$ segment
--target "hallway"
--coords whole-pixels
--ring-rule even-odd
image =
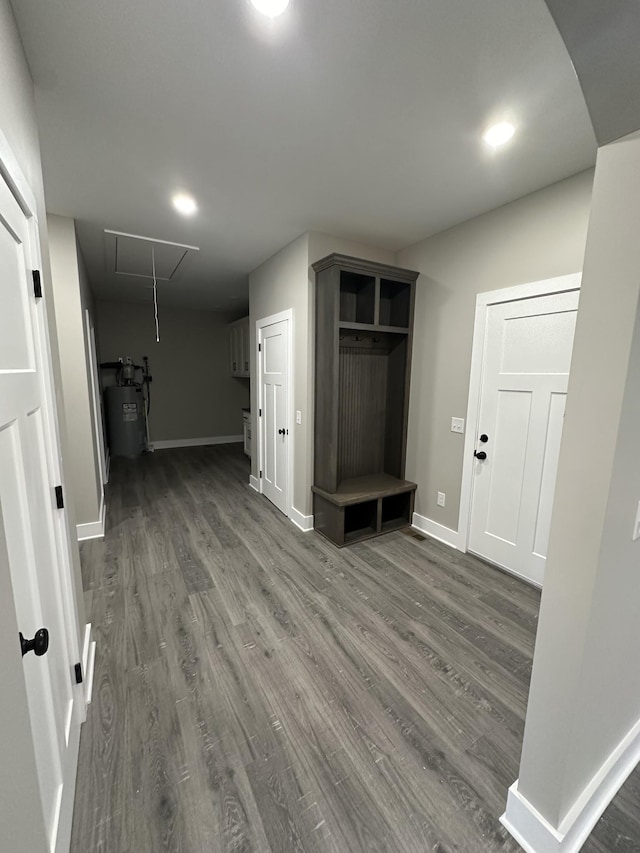
[[[203,853],[213,851],[348,851],[406,853],[422,851],[518,851],[518,847],[499,823],[509,786],[517,776],[539,598],[537,591],[469,556],[401,532],[339,551],[315,533],[304,534],[247,485],[248,463],[237,445],[159,451],[132,462],[116,459],[108,486],[107,537],[82,544],[83,574],[88,610],[97,644],[93,700],[82,734],[72,848],[74,853]],[[636,850],[639,783],[633,776],[608,810],[584,849],[592,853]]]

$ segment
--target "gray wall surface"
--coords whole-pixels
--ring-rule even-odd
[[[258,406],[258,377],[256,343],[256,321],[293,308],[293,381],[291,391],[293,409],[301,411],[302,425],[294,425],[293,438],[294,492],[292,503],[304,515],[310,514],[310,501],[307,493],[310,489],[309,472],[309,457],[313,455],[310,439],[310,406],[312,398],[312,390],[309,386],[309,346],[310,302],[307,284],[308,256],[308,235],[304,234],[282,249],[252,272],[249,277],[250,330],[252,374],[251,403],[253,428],[252,432],[253,442],[251,468],[253,476],[258,477],[259,470],[258,441],[259,431],[257,418]]]
[[[611,144],[599,151],[568,393],[547,562],[520,771],[519,791],[555,827],[560,825],[590,782],[625,736],[640,723],[640,635],[637,622],[640,597],[640,540],[631,541],[640,490],[640,314],[638,309],[640,289],[640,138]]]
[[[311,264],[329,254],[335,252],[393,264],[395,260],[395,254],[386,250],[316,232],[310,232],[302,235],[266,261],[250,274],[250,327],[252,364],[256,365],[255,332],[257,321],[291,308],[294,315],[294,353],[293,409],[301,412],[302,423],[294,426],[293,444],[294,464],[294,485],[293,506],[306,517],[312,513],[312,500],[311,487],[313,480],[314,315],[315,277]],[[257,412],[258,387],[255,381],[252,385],[252,411]],[[252,459],[252,474],[258,476],[258,454],[254,453]],[[258,436],[257,426],[254,420],[254,441]]]
[[[77,245],[74,220],[49,213],[47,217],[54,298],[59,339],[62,389],[69,445],[69,457],[71,480],[77,525],[99,521],[103,496],[99,459],[96,449],[94,416],[85,319],[85,310],[89,310],[95,320],[93,296],[88,282],[85,265]]]
[[[148,356],[152,375],[150,429],[151,441],[192,439],[242,435],[243,424],[241,408],[249,405],[249,380],[230,377],[228,323],[235,318],[216,312],[163,307],[161,292],[159,301],[160,342],[156,344],[153,308],[151,301],[147,304],[98,301],[97,306],[97,329],[100,361],[113,361],[129,355],[139,365],[144,355]]]
[[[417,284],[406,477],[418,483],[415,512],[457,531],[462,473],[464,436],[450,432],[451,416],[466,418],[476,297],[478,293],[581,271],[589,216],[593,171],[589,170],[469,221],[397,253],[397,265],[421,271]],[[446,492],[446,508],[437,507],[437,491]]]

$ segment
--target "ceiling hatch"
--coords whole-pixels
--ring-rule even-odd
[[[185,271],[193,257],[199,251],[198,247],[152,238],[129,234],[105,229],[105,255],[107,271],[117,274],[154,280],[154,272],[157,281],[177,281]]]

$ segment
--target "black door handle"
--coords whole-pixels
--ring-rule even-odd
[[[482,451],[474,451],[474,456],[481,461],[486,459],[488,457],[487,456],[486,452]]]
[[[285,435],[285,429],[283,428],[278,430],[278,434]]]
[[[483,433],[479,437],[479,441],[483,443],[484,443],[488,442],[489,438],[488,435]]]
[[[26,640],[21,632],[19,633],[22,656],[23,656],[32,650],[36,656],[42,656],[47,652],[49,644],[49,631],[45,628],[41,628],[36,633],[32,640]]]

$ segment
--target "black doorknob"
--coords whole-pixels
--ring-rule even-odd
[[[481,461],[486,459],[488,457],[487,456],[486,452],[482,451],[474,451],[474,456]]]
[[[285,435],[285,429],[283,428],[278,430],[278,434]]]
[[[22,656],[23,656],[32,650],[36,656],[42,656],[47,652],[49,644],[49,631],[45,628],[41,628],[36,633],[32,640],[26,640],[21,633],[19,633]]]
[[[483,443],[484,443],[488,442],[489,438],[488,435],[483,433],[479,437],[479,441]]]

